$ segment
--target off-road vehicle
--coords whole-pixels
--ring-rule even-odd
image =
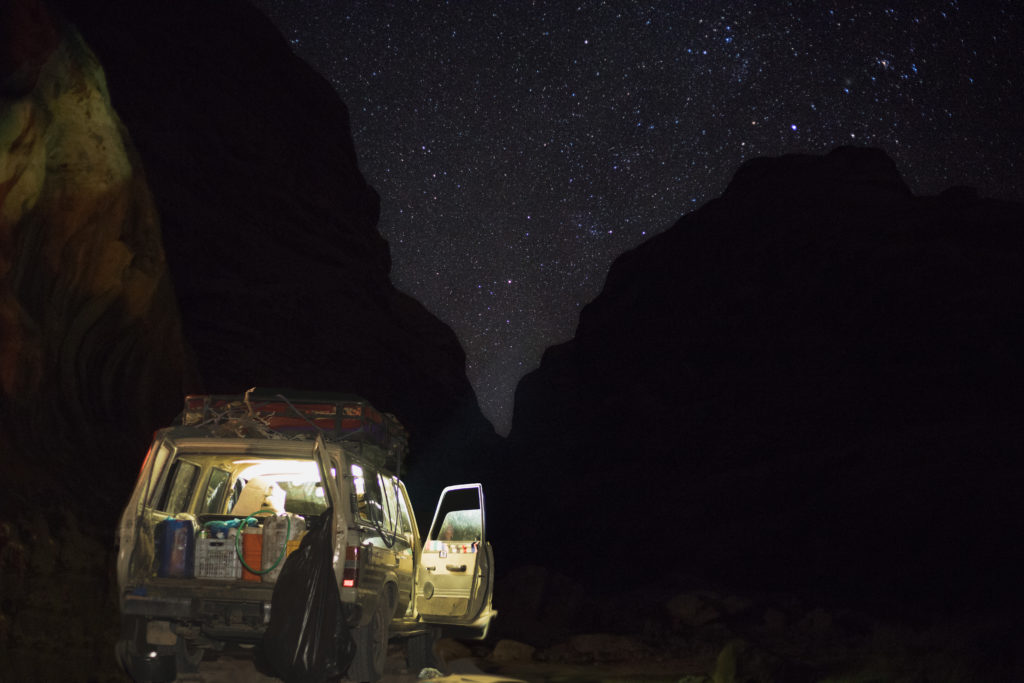
[[[468,638],[484,638],[492,618],[493,554],[485,535],[484,495],[480,484],[454,485],[443,490],[427,538],[422,541],[406,489],[397,476],[407,449],[406,434],[394,416],[380,413],[359,397],[252,389],[243,396],[189,395],[176,425],[157,431],[119,526],[117,571],[123,632],[117,647],[119,660],[131,677],[141,681],[167,681],[196,670],[202,659],[226,648],[258,645],[271,620],[274,583],[305,533],[317,525],[329,525],[333,546],[333,569],[342,609],[357,649],[345,678],[358,682],[380,679],[390,638],[405,638],[410,667],[428,665],[433,638],[446,631]]]

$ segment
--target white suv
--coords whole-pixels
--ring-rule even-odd
[[[422,543],[406,489],[396,475],[407,447],[404,431],[395,419],[356,397],[252,389],[243,396],[189,396],[178,424],[157,432],[119,526],[118,581],[123,628],[117,657],[135,680],[168,681],[183,673],[195,672],[204,655],[233,644],[259,644],[270,622],[274,583],[305,533],[328,524],[333,542],[333,567],[344,616],[357,647],[346,677],[355,681],[375,681],[382,676],[389,638],[406,638],[410,667],[428,665],[434,637],[443,631],[467,638],[484,638],[492,619],[493,553],[486,539],[483,491],[478,483],[445,488],[427,538]]]

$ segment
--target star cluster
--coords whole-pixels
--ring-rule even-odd
[[[454,328],[467,351],[467,371],[485,412],[502,432],[510,426],[513,388],[524,373],[537,366],[544,348],[572,337],[581,307],[598,294],[611,261],[722,191],[739,165],[751,157],[797,152],[822,153],[843,144],[877,146],[893,156],[915,193],[934,193],[955,184],[976,185],[984,196],[1023,199],[1024,78],[1018,64],[1024,40],[1024,12],[1014,0],[878,3],[717,0],[705,2],[512,1],[253,0],[278,26],[295,51],[330,80],[349,107],[361,169],[382,197],[381,231],[391,244],[394,282]]]

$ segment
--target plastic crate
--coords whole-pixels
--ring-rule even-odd
[[[197,538],[195,546],[195,577],[200,579],[237,580],[241,578],[242,572],[242,566],[236,554],[234,532],[227,538]]]

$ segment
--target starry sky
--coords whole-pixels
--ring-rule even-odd
[[[394,283],[455,329],[467,353],[467,371],[484,411],[502,434],[510,426],[514,388],[521,376],[538,365],[544,349],[572,337],[581,308],[599,293],[611,261],[722,192],[741,162],[753,157],[798,152],[821,153],[846,144],[878,146],[892,155],[914,193],[931,195],[957,183],[976,186],[982,195],[1024,201],[1024,69],[1024,5],[1017,0],[864,2],[759,0],[650,2],[489,0],[252,0],[274,21],[295,51],[329,80],[349,107],[361,170],[383,199],[379,230],[391,245]]]

